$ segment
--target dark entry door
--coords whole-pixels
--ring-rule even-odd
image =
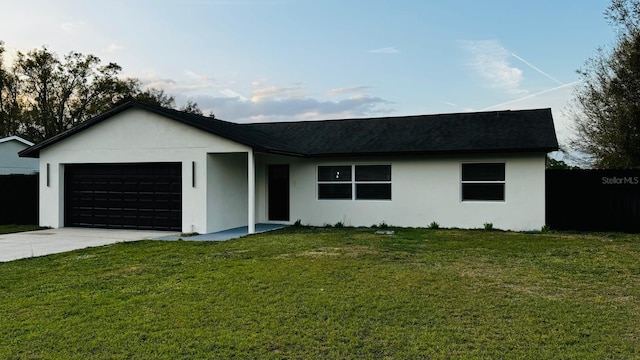
[[[138,164],[82,164],[65,166],[65,226],[82,227],[140,229],[181,230],[182,216],[182,176],[180,163],[140,163]]]
[[[268,216],[269,220],[278,221],[289,221],[290,214],[289,201],[290,201],[289,188],[289,165],[268,165]]]

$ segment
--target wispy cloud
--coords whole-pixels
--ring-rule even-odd
[[[157,77],[153,74],[149,74],[144,82],[145,86],[164,89],[168,93],[175,96],[177,102],[195,101],[205,114],[212,112],[219,118],[236,122],[273,121],[292,121],[378,116],[394,111],[391,102],[381,98],[364,94],[362,90],[369,88],[368,86],[357,86],[333,89],[329,92],[337,98],[330,99],[323,98],[326,94],[316,97],[308,95],[307,85],[303,83],[295,83],[283,85],[269,83],[267,79],[262,79],[243,85],[231,83],[215,83],[206,76],[190,71],[184,71],[188,79],[178,80]],[[210,89],[199,88],[207,83]]]
[[[229,86],[228,84],[219,83],[208,74],[197,73],[189,69],[185,69],[182,76],[176,79],[170,78],[160,78],[156,72],[151,71],[141,76],[137,76],[141,81],[145,88],[157,88],[164,89],[168,94],[176,95],[183,93],[191,95],[198,94],[209,93],[213,90],[217,91]]]
[[[256,88],[252,93],[251,101],[255,102],[259,102],[267,99],[271,99],[276,100],[290,98],[300,98],[304,97],[304,86],[301,84],[296,84],[286,87],[274,86],[270,86],[262,88]]]
[[[197,96],[192,98],[206,114],[212,110],[219,118],[239,122],[262,121],[285,121],[358,117],[379,115],[388,112],[391,103],[378,97],[363,96],[335,101],[325,101],[308,97],[300,98],[285,98],[279,99],[267,98],[260,101],[246,101],[238,97],[225,97]]]
[[[332,89],[327,91],[327,95],[332,96],[340,95],[348,93],[358,93],[368,89],[372,87],[369,86],[355,86],[351,87],[348,87]]]
[[[514,53],[510,54],[517,59],[521,61],[530,67],[544,76],[556,82],[561,85],[565,85],[564,84],[563,82],[548,74],[532,64],[527,61]]]
[[[163,89],[170,94],[200,92],[216,87],[211,81],[196,81],[185,83],[176,81],[176,80],[168,78],[159,78],[154,75],[147,75],[147,76],[138,77],[142,82],[145,88],[158,88]]]
[[[177,88],[179,86],[175,80],[167,78],[147,77],[141,77],[142,84],[148,88],[162,88],[166,90],[172,90]]]
[[[574,86],[580,82],[578,81],[573,81],[573,82],[565,84],[552,88],[548,89],[532,94],[527,95],[516,99],[491,106],[480,110],[481,111],[486,111],[498,108],[502,108],[506,106],[539,96],[545,94],[566,88],[570,88]]]
[[[472,55],[468,65],[488,82],[489,87],[501,89],[512,95],[522,95],[527,93],[527,90],[521,88],[521,82],[523,78],[523,74],[522,70],[510,64],[511,53],[506,49],[497,40],[482,40],[480,41],[461,41],[462,47]]]
[[[219,91],[224,97],[228,98],[237,99],[243,102],[249,101],[249,99],[242,95],[230,89],[226,88]]]
[[[123,47],[113,43],[110,43],[104,50],[105,52],[110,53],[114,53],[119,51],[123,49]]]
[[[199,74],[187,69],[184,72],[185,75],[194,80],[201,83],[211,83],[212,81],[210,76],[206,74]]]
[[[79,28],[85,25],[86,25],[86,23],[82,21],[78,22],[68,22],[60,24],[60,28],[64,31],[68,33],[72,33],[76,32]]]
[[[397,53],[400,51],[393,47],[382,47],[384,48],[373,49],[368,51],[369,53],[380,54],[392,54]]]

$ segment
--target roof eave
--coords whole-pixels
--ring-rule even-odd
[[[559,147],[546,147],[542,148],[529,148],[507,149],[492,149],[470,150],[454,150],[432,151],[398,151],[376,152],[358,152],[336,153],[326,153],[308,154],[304,157],[315,158],[340,157],[356,157],[361,156],[365,157],[382,156],[420,156],[429,155],[433,156],[446,155],[462,155],[485,154],[514,153],[542,153],[546,154],[550,152],[559,150]]]
[[[270,148],[254,148],[255,151],[274,155],[278,155],[294,157],[307,157],[310,155],[306,154],[297,152],[281,150]]]
[[[12,141],[17,141],[25,145],[29,146],[33,146],[34,144],[31,142],[18,136],[7,136],[9,137],[1,138],[0,139],[0,143],[2,143]]]

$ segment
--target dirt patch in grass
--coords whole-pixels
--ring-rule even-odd
[[[316,249],[302,252],[302,253],[295,254],[294,256],[309,257],[330,256],[339,256],[341,255],[340,248],[319,248],[321,249]]]
[[[102,274],[102,277],[106,279],[113,278],[117,278],[140,275],[144,273],[149,269],[143,265],[130,265],[128,266],[124,266],[112,269]]]
[[[463,260],[455,263],[451,266],[460,276],[474,279],[474,283],[481,284],[484,286],[492,286],[499,295],[518,293],[525,296],[534,297],[539,297],[551,300],[565,299],[574,295],[578,289],[571,287],[573,284],[555,277],[551,274],[547,274],[541,271],[531,264],[524,261],[513,260],[508,262],[509,266],[502,265],[488,262],[481,258],[476,257]]]
[[[282,254],[277,256],[276,258],[303,257],[338,257],[340,256],[354,258],[369,255],[379,254],[380,250],[370,246],[364,246],[352,245],[354,246],[334,247],[325,247],[304,251],[297,253]]]

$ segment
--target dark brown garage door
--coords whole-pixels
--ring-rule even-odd
[[[65,227],[87,227],[132,229],[181,230],[181,197],[182,179],[180,163],[140,163],[136,164],[81,164],[65,166]]]

